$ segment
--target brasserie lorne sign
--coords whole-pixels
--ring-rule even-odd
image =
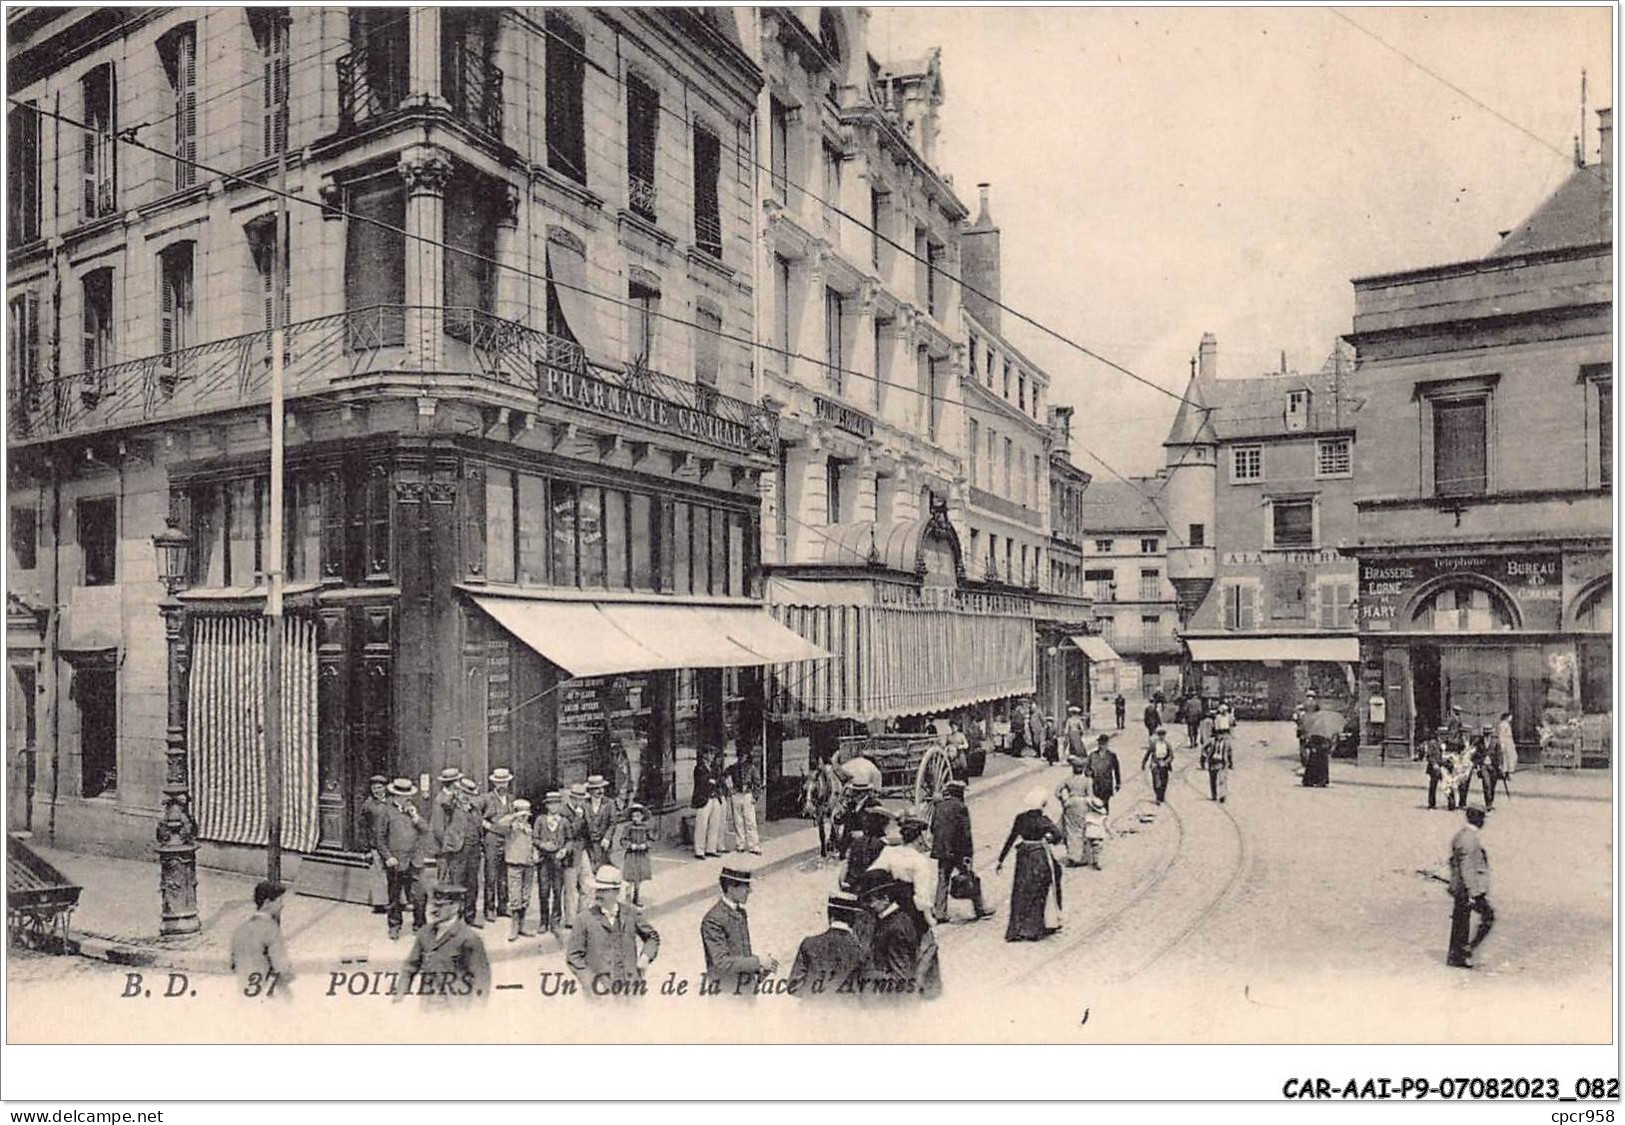
[[[539,387],[542,400],[575,407],[608,417],[623,419],[651,429],[673,433],[701,442],[740,452],[752,452],[752,431],[744,424],[727,420],[709,412],[671,402],[656,395],[619,386],[589,375],[546,367]]]

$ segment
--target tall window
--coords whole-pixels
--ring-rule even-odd
[[[1141,569],[1139,577],[1139,596],[1141,600],[1152,601],[1159,600],[1161,596],[1160,581],[1161,577],[1159,569]]]
[[[720,141],[716,135],[704,126],[696,124],[694,131],[694,215],[695,245],[698,250],[718,259],[722,257],[722,244],[719,191],[720,169]]]
[[[1026,411],[1026,378],[1024,374],[1018,374],[1018,409],[1025,413]]]
[[[1084,576],[1085,581],[1092,584],[1092,595],[1095,600],[1103,602],[1109,602],[1114,600],[1114,573],[1110,568],[1086,570]]]
[[[1160,616],[1143,615],[1141,619],[1141,632],[1144,643],[1147,648],[1154,648],[1160,645],[1162,641],[1162,628]]]
[[[841,490],[843,463],[835,458],[829,458],[826,462],[826,492],[827,524],[832,525],[841,522],[843,511]]]
[[[32,507],[12,505],[9,511],[8,542],[13,569],[26,571],[37,569],[37,557],[38,523],[36,509]]]
[[[770,169],[773,193],[781,204],[787,204],[789,175],[788,162],[791,110],[785,104],[775,98],[770,100]]]
[[[1032,473],[1031,477],[1032,487],[1030,507],[1036,510],[1040,507],[1042,470],[1041,459],[1040,455],[1034,454],[1031,458]]]
[[[870,213],[871,259],[873,265],[878,268],[880,264],[883,238],[883,221],[886,193],[878,190],[870,190]]]
[[[288,142],[289,64],[289,13],[287,8],[250,8],[249,17],[260,65],[259,130],[261,155],[270,156],[286,150]]]
[[[1012,370],[1007,357],[1001,357],[1002,373],[1002,392],[1003,396],[1006,401],[1010,401],[1012,388],[1011,383]]]
[[[20,399],[27,409],[36,405],[39,396],[41,373],[41,353],[38,294],[31,290],[15,295],[8,303],[8,365]]]
[[[1011,438],[1005,437],[1003,444],[1003,475],[1004,495],[1009,496],[1012,488],[1013,450],[1013,444]]]
[[[843,394],[844,318],[844,304],[842,295],[831,289],[825,290],[826,356],[826,375],[827,385],[836,394]]]
[[[630,359],[636,365],[642,367],[653,367],[654,348],[656,335],[656,325],[660,299],[660,289],[649,276],[641,276],[630,281],[628,286],[629,346]]]
[[[14,246],[40,238],[40,115],[32,103],[11,108],[8,112],[7,203],[8,240]]]
[[[193,267],[194,243],[189,241],[175,244],[160,253],[160,352],[167,357],[196,343]]]
[[[81,79],[82,120],[92,128],[80,132],[81,142],[82,187],[81,210],[85,221],[112,214],[117,210],[116,175],[116,155],[117,109],[115,76],[112,64],[104,64],[93,69]]]
[[[1345,628],[1353,624],[1350,606],[1353,599],[1353,582],[1348,580],[1321,581],[1318,591],[1320,627],[1325,628]]]
[[[1277,500],[1271,502],[1271,545],[1280,548],[1301,548],[1314,546],[1314,502],[1308,499],[1287,501]]]
[[[947,250],[941,243],[929,242],[926,249],[927,267],[926,271],[927,285],[927,308],[932,316],[940,319],[943,314],[942,302],[945,295],[945,287],[939,277],[942,269],[942,262]]]
[[[1251,446],[1237,446],[1232,449],[1232,481],[1236,482],[1261,480],[1263,476],[1263,450],[1261,446],[1253,445]]]
[[[279,293],[276,255],[277,241],[277,222],[274,215],[251,224],[246,228],[256,276],[255,305],[248,331],[270,330],[275,326],[278,312],[282,312],[284,325],[288,306],[288,289],[287,258],[283,258]]]
[[[474,173],[465,172],[451,179],[445,195],[442,216],[443,235],[447,248],[444,254],[442,276],[442,297],[445,308],[444,329],[447,334],[470,341],[475,322],[496,312],[495,291],[496,220],[492,201],[501,197],[488,181]]]
[[[823,197],[826,207],[833,209],[841,206],[842,174],[842,153],[835,147],[827,143],[822,146]],[[835,217],[832,210],[828,216],[831,220]]]
[[[1352,440],[1346,437],[1322,438],[1317,441],[1316,456],[1316,477],[1340,477],[1350,475],[1352,468]]]
[[[1247,583],[1232,583],[1223,587],[1224,595],[1225,627],[1234,630],[1253,630],[1256,626],[1255,587]]]
[[[502,132],[501,72],[494,65],[498,15],[493,9],[447,6],[439,12],[442,79],[442,92],[455,116],[499,139]]]
[[[790,338],[791,265],[787,258],[774,254],[775,302],[774,346],[780,352],[775,361],[787,371],[789,366]]]
[[[718,385],[719,379],[722,318],[717,311],[702,305],[696,311],[695,360],[695,378],[697,383],[714,388]]]
[[[113,363],[113,272],[111,268],[101,268],[87,273],[82,284],[82,369],[87,372],[94,371]]]
[[[546,19],[546,131],[549,167],[580,183],[587,183],[585,160],[585,132],[583,106],[585,71],[585,37],[571,21],[550,12]]]
[[[117,499],[110,497],[91,499],[80,499],[76,506],[76,524],[78,541],[82,558],[82,585],[89,586],[111,585],[117,581]]]
[[[979,424],[977,420],[973,418],[968,421],[968,437],[970,481],[972,487],[980,487]]]
[[[1487,491],[1487,401],[1484,397],[1458,400],[1438,400],[1433,403],[1434,470],[1434,492],[1438,496],[1481,495]]]
[[[653,221],[657,212],[656,161],[659,114],[659,94],[652,86],[633,74],[626,82],[628,170],[628,195],[630,210]]]
[[[925,399],[924,403],[927,422],[926,435],[929,441],[936,442],[938,435],[938,427],[940,407],[938,360],[926,354],[924,369],[925,380],[924,393]]]
[[[196,24],[187,24],[170,31],[159,43],[159,50],[169,84],[172,119],[173,186],[178,190],[192,186],[198,180],[196,167],[198,126],[197,63]]]
[[[890,350],[887,346],[887,334],[894,322],[877,317],[873,321],[875,366],[871,383],[871,405],[877,415],[882,411],[884,402],[884,389],[889,376],[890,360]]]
[[[1612,462],[1612,385],[1610,380],[1598,380],[1597,389],[1599,409],[1599,421],[1598,440],[1600,479],[1604,485],[1611,484]]]
[[[345,310],[352,314],[347,345],[352,348],[399,344],[404,340],[405,268],[405,188],[398,176],[383,176],[353,185],[347,193],[348,209],[355,217],[345,223]]]
[[[410,8],[352,7],[349,11],[350,54],[338,61],[340,116],[347,126],[397,109],[404,98],[408,82],[410,43],[409,30]]]

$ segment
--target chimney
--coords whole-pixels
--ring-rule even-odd
[[[1065,455],[1070,459],[1070,441],[1074,408],[1070,406],[1053,406],[1050,412],[1050,421],[1054,442],[1054,450]]]
[[[1204,333],[1201,339],[1199,348],[1198,371],[1200,378],[1206,382],[1218,379],[1217,356],[1217,344],[1216,337],[1211,333]]]
[[[1001,332],[1001,311],[997,304],[1001,299],[1001,233],[990,212],[989,183],[978,183],[980,210],[974,224],[964,230],[961,236],[961,276],[965,283],[962,293],[962,304],[973,317],[993,332]]]
[[[1605,182],[1611,181],[1612,157],[1612,107],[1597,110],[1600,145],[1600,158]]]

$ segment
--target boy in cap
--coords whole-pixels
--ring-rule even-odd
[[[385,811],[382,832],[374,841],[385,868],[388,893],[387,921],[390,940],[398,939],[402,924],[404,903],[410,899],[414,917],[414,932],[425,926],[427,893],[424,872],[432,840],[429,829],[411,799],[417,789],[407,778],[397,778],[385,788],[390,801]]]
[[[523,936],[529,936],[524,925],[535,877],[537,855],[530,815],[530,802],[522,798],[513,799],[511,811],[499,815],[494,825],[503,842],[503,876],[507,886],[505,906],[511,921],[509,941],[514,941]]]
[[[491,973],[489,959],[482,939],[466,921],[467,910],[465,902],[473,897],[462,885],[447,883],[434,888],[431,924],[418,933],[403,968],[408,977],[406,986],[395,994],[397,1002],[410,992],[420,995],[427,1006],[466,1006],[484,1003],[491,993]]]
[[[487,922],[508,913],[508,882],[504,868],[506,836],[497,826],[498,821],[508,816],[516,803],[510,788],[514,776],[508,768],[498,767],[489,776],[490,789],[478,799],[476,807],[481,819],[483,852],[484,910]]]
[[[844,989],[859,976],[867,959],[867,952],[853,931],[853,921],[863,908],[855,896],[837,893],[829,896],[826,905],[828,928],[821,933],[804,938],[799,945],[787,981],[788,994],[803,999],[857,994]]]
[[[724,989],[735,994],[748,993],[754,978],[775,972],[779,964],[773,957],[758,957],[753,953],[746,907],[752,884],[752,872],[724,866],[719,878],[721,897],[701,920],[700,933],[704,954],[706,975],[724,979]]]
[[[558,935],[561,927],[568,858],[573,848],[572,823],[562,812],[563,794],[557,790],[550,790],[545,794],[543,812],[537,816],[533,825],[534,844],[537,856],[537,884],[539,928]]]

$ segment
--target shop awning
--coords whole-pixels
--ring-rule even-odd
[[[740,667],[829,658],[828,653],[775,622],[765,609],[754,607],[472,596],[474,602],[518,639],[574,678],[682,668]]]
[[[1295,661],[1353,663],[1359,660],[1358,638],[1351,636],[1327,636],[1323,637],[1236,637],[1184,638],[1192,660],[1197,663],[1247,661]]]
[[[1107,662],[1121,660],[1120,656],[1103,637],[1092,635],[1075,635],[1070,638],[1087,659],[1094,662]]]

